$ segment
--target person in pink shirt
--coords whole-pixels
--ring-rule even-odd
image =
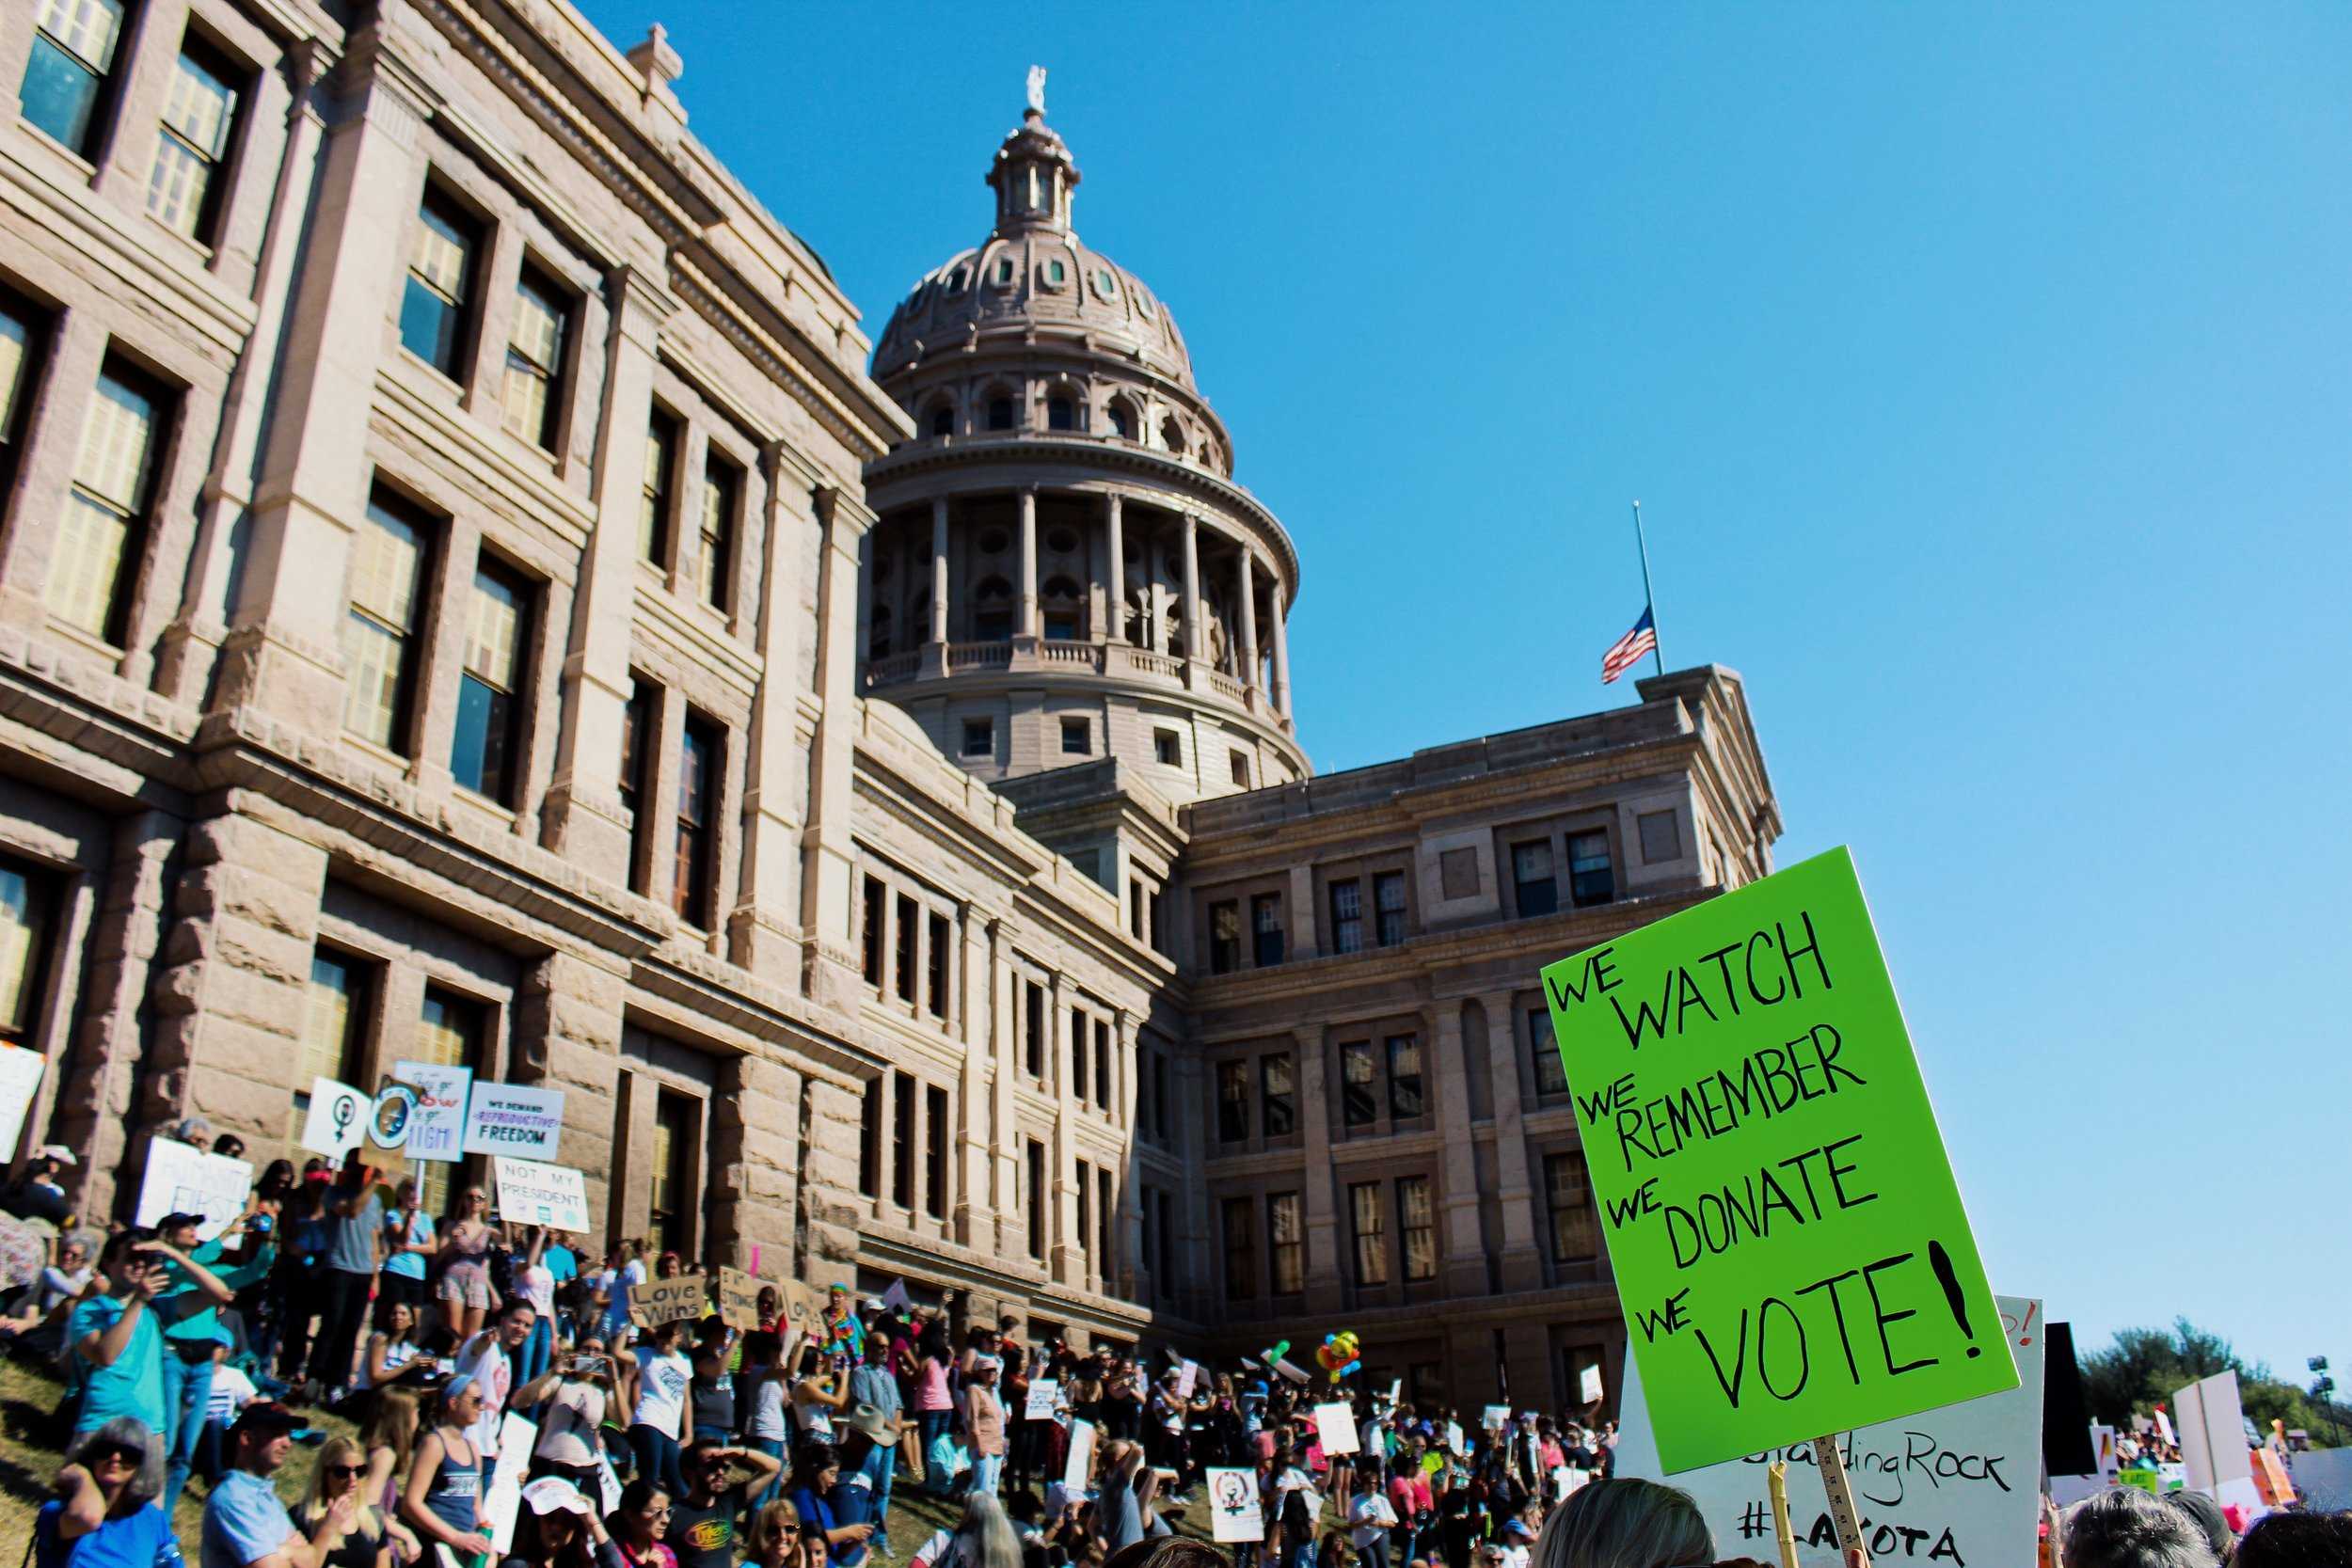
[[[969,1491],[976,1496],[994,1496],[1006,1451],[1004,1408],[995,1386],[1001,1364],[993,1355],[975,1356],[963,1391],[965,1426],[973,1460]]]

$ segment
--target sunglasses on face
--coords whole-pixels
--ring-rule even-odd
[[[110,1447],[100,1449],[91,1456],[93,1465],[119,1464],[135,1466],[144,1462],[144,1455],[137,1451],[119,1447]]]
[[[354,1465],[339,1465],[325,1467],[326,1475],[338,1479],[356,1479],[364,1473],[364,1466]]]

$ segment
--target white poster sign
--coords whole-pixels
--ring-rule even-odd
[[[607,1514],[618,1510],[623,1488],[607,1452],[602,1451],[602,1445],[598,1443],[598,1486],[602,1504],[600,1512]]]
[[[13,1158],[28,1111],[40,1083],[45,1061],[41,1053],[15,1046],[0,1047],[0,1164]]]
[[[1468,1455],[1467,1436],[1458,1422],[1449,1420],[1446,1424],[1444,1434],[1444,1446],[1447,1450],[1455,1454]]]
[[[1036,1379],[1028,1385],[1024,1411],[1024,1418],[1027,1420],[1050,1420],[1054,1418],[1059,1386],[1058,1379]]]
[[[590,1227],[582,1173],[573,1168],[501,1157],[495,1160],[501,1218],[508,1222],[541,1225],[559,1231],[585,1233]]]
[[[250,1162],[201,1152],[187,1145],[157,1136],[150,1141],[135,1224],[148,1227],[173,1212],[204,1215],[199,1233],[201,1240],[215,1240],[244,1211],[254,1173]]]
[[[2167,1412],[2160,1408],[2153,1413],[2153,1424],[2162,1442],[2168,1447],[2178,1446],[2178,1439]]]
[[[462,1151],[468,1154],[501,1155],[541,1162],[554,1162],[561,1142],[564,1091],[483,1081],[473,1085],[465,1117]]]
[[[1360,1447],[1351,1406],[1343,1402],[1330,1402],[1314,1405],[1312,1415],[1321,1448],[1327,1458],[1356,1453]]]
[[[1506,1404],[1487,1404],[1483,1407],[1481,1424],[1484,1429],[1491,1431],[1501,1430],[1508,1424],[1511,1408]]]
[[[2252,1510],[2263,1503],[2254,1482],[2250,1449],[2245,1436],[2245,1422],[2236,1373],[2226,1370],[2176,1391],[2170,1402],[2178,1416],[2177,1427],[2188,1489],[2208,1493],[2224,1504],[2234,1502]]]
[[[2039,1301],[1999,1296],[1998,1304],[2021,1383],[2012,1389],[1865,1428],[1840,1437],[1839,1444],[1874,1560],[2010,1565],[2034,1562],[2038,1536],[2043,1364]],[[1723,1556],[1773,1556],[1767,1467],[1775,1459],[1788,1463],[1788,1492],[1801,1568],[1840,1568],[1843,1559],[1808,1442],[1670,1475],[1663,1473],[1634,1362],[1629,1359],[1621,1400],[1625,1416],[1616,1450],[1616,1474],[1663,1481],[1687,1491],[1699,1505]]]
[[[1205,1471],[1213,1522],[1213,1541],[1224,1544],[1261,1543],[1266,1538],[1255,1471],[1248,1468],[1211,1468]]]
[[[1069,1432],[1068,1453],[1063,1481],[1068,1491],[1074,1496],[1081,1495],[1087,1490],[1096,1436],[1096,1426],[1089,1420],[1077,1419],[1073,1421]]]
[[[536,1424],[510,1411],[502,1416],[491,1477],[485,1494],[483,1510],[490,1521],[489,1534],[496,1558],[502,1559],[509,1551],[522,1497],[523,1481],[536,1436]]]
[[[405,1151],[411,1159],[454,1162],[462,1158],[467,1107],[472,1076],[469,1069],[406,1060],[395,1061],[390,1076],[417,1091],[417,1102],[408,1121]]]
[[[1181,1366],[1174,1387],[1177,1398],[1189,1400],[1193,1395],[1200,1378],[1201,1369],[1198,1363],[1187,1359]]]
[[[337,1157],[362,1146],[373,1099],[356,1088],[323,1076],[315,1076],[310,1092],[309,1105],[299,1147],[325,1156]]]
[[[1601,1370],[1597,1365],[1584,1367],[1580,1375],[1580,1398],[1581,1402],[1587,1405],[1597,1404],[1602,1402],[1604,1395]]]

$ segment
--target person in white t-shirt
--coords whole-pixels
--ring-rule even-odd
[[[481,1409],[469,1433],[469,1439],[486,1461],[497,1453],[498,1433],[515,1382],[514,1356],[530,1335],[537,1313],[529,1301],[516,1297],[506,1302],[491,1324],[460,1348],[453,1373],[458,1377],[470,1378],[481,1395]]]
[[[1372,1485],[1359,1492],[1351,1499],[1348,1509],[1349,1539],[1359,1553],[1364,1568],[1389,1568],[1390,1531],[1398,1522],[1393,1509],[1379,1486]]]

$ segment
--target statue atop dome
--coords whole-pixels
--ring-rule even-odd
[[[1033,64],[1028,69],[1026,79],[1026,100],[1028,112],[1041,118],[1045,111],[1044,94],[1047,71],[1043,66]]]

